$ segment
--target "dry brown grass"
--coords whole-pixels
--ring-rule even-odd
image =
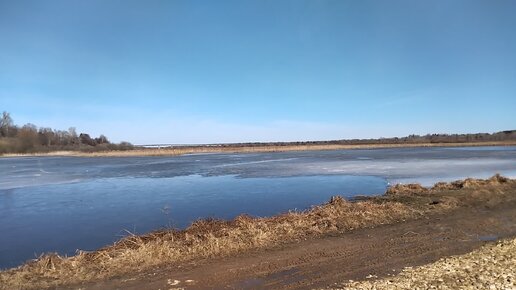
[[[432,188],[432,190],[454,190],[466,188],[474,188],[489,185],[497,185],[506,183],[511,180],[498,174],[497,174],[488,179],[479,179],[469,178],[462,180],[455,181],[450,183],[440,182],[435,184]]]
[[[416,193],[425,193],[429,192],[429,189],[424,187],[419,184],[396,184],[396,185],[389,187],[386,192],[386,195],[390,196],[405,195],[412,195]]]
[[[172,230],[163,230],[140,236],[129,236],[110,246],[91,253],[81,252],[73,257],[66,258],[53,254],[44,256],[39,259],[12,270],[6,271],[0,274],[0,284],[10,288],[20,286],[24,288],[37,288],[54,286],[67,283],[85,281],[107,277],[122,273],[164,264],[209,257],[226,255],[249,249],[276,245],[289,241],[368,226],[372,226],[379,223],[390,223],[417,214],[401,203],[386,203],[380,204],[370,201],[351,203],[337,196],[326,204],[305,212],[292,212],[269,218],[253,218],[241,215],[232,221],[206,220],[197,221],[184,231]]]
[[[496,185],[507,183],[511,180],[498,174],[496,174],[488,179],[483,179],[467,178],[463,180],[459,180],[451,182],[440,182],[436,183],[433,187],[429,188],[424,187],[419,184],[397,184],[388,188],[385,194],[391,196],[402,195],[408,195],[429,193],[437,191],[450,190],[457,190],[467,188],[474,188],[491,185],[497,186]]]
[[[302,212],[291,212],[268,218],[254,218],[243,215],[231,221],[209,220],[199,220],[185,230],[162,230],[139,236],[129,236],[108,247],[92,252],[80,252],[72,257],[62,257],[52,253],[14,269],[0,272],[0,284],[3,289],[29,288],[42,288],[91,281],[129,272],[144,270],[154,266],[182,262],[195,259],[229,255],[251,249],[269,247],[304,239],[349,231],[355,229],[392,223],[421,216],[433,212],[441,212],[452,209],[465,203],[463,196],[476,196],[474,201],[478,202],[502,191],[493,190],[493,185],[516,186],[516,181],[497,176],[487,180],[471,180],[463,183],[483,189],[481,194],[472,195],[471,189],[444,186],[424,191],[423,195],[419,192],[410,193],[406,190],[400,195],[392,192],[383,196],[354,202],[347,201],[340,197],[334,197],[327,203]],[[417,191],[421,187],[409,186]],[[447,189],[442,192],[441,187]]]
[[[160,149],[154,148],[127,150],[123,151],[119,150],[111,151],[87,152],[73,151],[60,151],[44,153],[16,154],[7,153],[0,156],[7,157],[32,156],[66,156],[89,157],[120,157],[143,156],[174,156],[187,154],[210,153],[249,153],[272,152],[303,151],[335,150],[348,149],[364,149],[387,148],[401,148],[424,147],[461,147],[484,146],[515,146],[516,142],[510,141],[501,141],[499,142],[481,142],[459,143],[425,143],[403,144],[360,144],[356,145],[334,144],[310,145],[268,145],[246,146],[235,145],[225,146],[192,146],[165,148]]]

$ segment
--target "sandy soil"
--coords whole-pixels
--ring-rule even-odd
[[[443,257],[467,253],[495,240],[516,236],[516,204],[514,188],[506,200],[491,200],[458,208],[445,214],[431,214],[422,218],[389,225],[357,230],[342,234],[288,244],[274,248],[250,251],[230,257],[198,260],[125,275],[93,283],[72,286],[68,289],[258,289],[305,289],[333,287],[350,280],[368,280],[386,277],[397,274],[406,267],[413,267],[434,262]]]
[[[516,289],[516,238],[513,238],[486,245],[479,249],[467,254],[442,258],[437,262],[415,268],[409,267],[405,268],[402,273],[393,277],[388,277],[381,279],[373,279],[365,281],[345,283],[340,287],[330,289],[385,289],[390,290],[405,289],[409,290],[418,289]],[[369,278],[375,278],[372,274]]]

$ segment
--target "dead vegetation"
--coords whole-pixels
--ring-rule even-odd
[[[495,175],[488,179],[483,179],[467,178],[463,180],[459,180],[447,183],[448,182],[440,182],[436,183],[433,187],[429,188],[424,187],[419,184],[397,184],[388,188],[385,194],[389,196],[404,195],[408,195],[429,193],[437,191],[448,190],[457,190],[467,188],[473,188],[485,186],[489,185],[494,186],[510,182],[510,179],[499,174],[495,174]]]
[[[440,213],[473,203],[494,202],[503,202],[507,192],[515,193],[516,181],[496,175],[488,180],[469,179],[445,184],[441,182],[429,190],[415,185],[398,185],[389,190],[386,195],[353,202],[348,201],[340,197],[334,197],[327,203],[302,212],[291,212],[268,218],[255,218],[244,215],[238,217],[231,221],[226,221],[209,219],[196,221],[186,230],[162,230],[139,236],[129,236],[112,245],[93,252],[80,252],[72,257],[62,257],[55,254],[48,254],[17,268],[0,272],[0,288],[8,289],[25,288],[41,288],[80,283],[109,277],[129,272],[135,272],[166,264],[178,263],[190,260],[235,254],[250,249],[270,247],[298,240],[339,233],[361,228],[370,227],[397,222],[435,213]],[[512,193],[509,198],[515,198]]]
[[[283,145],[267,145],[261,144],[252,146],[235,144],[216,145],[180,146],[174,147],[152,148],[146,148],[136,147],[131,150],[113,150],[91,151],[60,151],[25,153],[21,154],[17,153],[4,153],[0,152],[0,157],[39,156],[65,156],[88,157],[124,157],[157,156],[175,156],[189,154],[224,153],[265,153],[278,152],[301,151],[343,150],[348,149],[367,149],[390,148],[434,147],[464,147],[487,146],[516,146],[516,141],[493,141],[491,142],[470,142],[448,143],[397,143],[390,144],[386,143],[378,144],[299,144],[289,145],[288,143]]]
[[[506,183],[511,180],[498,174],[497,174],[488,179],[479,179],[469,178],[462,180],[455,181],[450,183],[440,182],[435,184],[432,188],[432,190],[454,190],[466,188],[473,188],[481,186],[492,185],[497,185]]]
[[[393,186],[392,186],[387,189],[386,194],[388,196],[410,195],[416,194],[425,193],[429,192],[429,189],[424,187],[419,184],[397,184]]]

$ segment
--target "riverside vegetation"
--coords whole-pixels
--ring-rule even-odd
[[[177,155],[195,153],[267,152],[315,150],[356,149],[379,148],[457,146],[487,146],[516,145],[516,130],[510,130],[493,133],[461,134],[428,134],[423,136],[413,135],[402,137],[371,139],[360,139],[317,141],[287,142],[263,142],[222,144],[184,145],[177,146],[169,145],[155,145],[150,148],[134,146],[128,142],[123,142],[116,144],[109,141],[107,137],[103,135],[93,138],[87,133],[77,133],[74,127],[64,130],[57,130],[50,128],[41,127],[31,124],[20,126],[15,125],[9,113],[3,112],[0,122],[0,155],[7,156],[16,156],[20,154],[91,156],[158,156]]]
[[[85,133],[78,134],[73,126],[67,130],[57,130],[50,128],[42,127],[38,128],[35,124],[26,124],[20,127],[14,124],[12,119],[9,113],[4,111],[0,119],[0,154],[17,153],[28,153],[64,151],[73,151],[90,152],[97,151],[128,150],[133,149],[133,145],[128,142],[122,142],[118,144],[111,143],[106,136],[102,135],[96,138],[92,138],[89,134]]]
[[[383,196],[359,198],[350,202],[340,197],[334,197],[327,203],[305,211],[294,211],[267,218],[255,218],[244,215],[238,217],[231,221],[216,220],[210,219],[197,221],[185,230],[166,229],[139,236],[131,235],[111,245],[93,252],[79,251],[74,257],[62,257],[56,254],[46,254],[17,268],[0,272],[0,285],[6,289],[18,288],[31,289],[68,285],[103,279],[126,273],[148,269],[153,267],[193,260],[232,255],[252,249],[267,248],[300,240],[311,239],[348,232],[357,229],[400,222],[411,219],[423,218],[429,215],[446,213],[460,207],[482,204],[490,205],[516,199],[516,180],[496,175],[489,179],[468,179],[447,183],[438,183],[431,188],[425,188],[414,184],[392,186]]]

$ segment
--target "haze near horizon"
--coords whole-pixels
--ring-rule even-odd
[[[0,1],[0,111],[9,111],[17,124],[32,123],[41,126],[63,129],[73,126],[79,131],[97,135],[103,134],[116,142],[124,140],[137,144],[168,143],[220,143],[227,142],[319,140],[403,136],[411,134],[495,132],[514,128],[516,123],[516,34],[515,1],[509,1],[220,1]]]

